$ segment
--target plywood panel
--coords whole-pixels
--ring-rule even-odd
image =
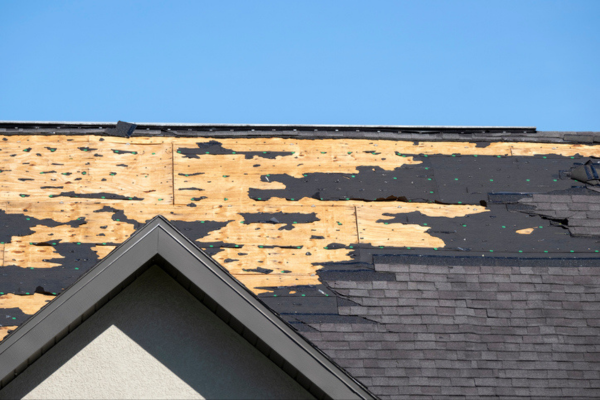
[[[532,233],[536,229],[534,228],[528,228],[524,229],[521,229],[516,231],[516,233],[520,234],[524,234],[528,235]]]
[[[37,293],[25,296],[10,294],[0,295],[0,308],[18,308],[25,314],[33,315],[54,298],[55,296]]]
[[[203,197],[202,203],[216,203],[241,204],[249,201],[248,189],[286,189],[284,184],[277,182],[269,182],[268,177],[263,181],[260,177],[272,174],[285,174],[298,178],[308,173],[358,173],[357,166],[372,165],[388,170],[392,170],[406,164],[420,164],[411,157],[396,157],[393,148],[377,147],[367,141],[306,141],[287,139],[218,139],[221,146],[229,151],[229,154],[196,154],[193,159],[185,150],[198,148],[198,144],[210,143],[210,139],[179,139],[173,143],[174,152],[175,190],[176,204],[188,204],[194,198]],[[380,154],[375,155],[361,147],[365,145]],[[286,153],[271,158],[270,153]]]
[[[15,265],[24,268],[53,268],[61,265],[60,260],[65,258],[57,252],[54,246],[39,246],[31,244],[28,238],[13,237],[11,242],[5,244],[4,257],[4,266]]]
[[[249,224],[245,223],[242,214],[249,213],[242,208],[237,208],[236,220],[231,222],[221,230],[212,232],[202,240],[207,242],[216,241],[224,241],[230,243],[239,243],[259,245],[288,246],[299,246],[312,244],[317,245],[326,245],[334,242],[348,244],[357,243],[354,207],[317,207],[313,208],[293,206],[280,206],[278,207],[254,207],[250,209],[252,214],[272,214],[276,213],[293,214],[299,214],[299,217],[314,215],[317,221],[309,223],[292,223],[289,231],[284,228],[290,224],[282,223],[255,223]],[[323,236],[325,239],[310,239],[314,236]],[[227,212],[231,212],[229,208],[222,208]]]
[[[310,173],[357,173],[359,167],[376,166],[387,171],[423,163],[415,155],[442,154],[524,156],[543,154],[594,156],[600,154],[600,146],[530,143],[491,143],[483,148],[469,142],[428,142],[336,139],[326,140],[305,140],[274,138],[219,139],[134,136],[130,138],[87,136],[0,136],[0,190],[1,210],[20,217],[29,229],[25,235],[12,235],[2,251],[3,265],[16,265],[23,268],[50,268],[60,265],[64,258],[51,243],[80,243],[89,245],[100,260],[133,233],[136,227],[159,214],[173,221],[190,224],[200,237],[194,238],[199,246],[213,245],[214,258],[258,294],[270,287],[319,284],[317,272],[325,263],[351,261],[353,249],[349,247],[359,243],[375,246],[411,247],[445,247],[443,241],[428,234],[430,227],[413,224],[385,223],[391,217],[383,215],[418,212],[428,217],[455,218],[488,211],[485,207],[408,202],[322,201],[307,197],[294,202],[279,197],[258,202],[247,197],[250,189],[285,189],[285,184],[260,178],[273,174],[285,174],[299,179]],[[245,214],[314,214],[315,221],[288,225],[285,221],[245,223]],[[187,154],[179,149],[196,149],[212,140],[219,142],[222,149],[219,154]],[[202,221],[220,223],[219,227],[202,235],[197,228]],[[78,198],[59,196],[72,191]],[[342,248],[325,248],[335,242]],[[271,271],[267,275],[260,268]]]
[[[56,241],[63,243],[87,243],[100,244],[91,248],[100,259],[106,256],[115,246],[128,238],[135,230],[133,222],[143,223],[161,213],[175,223],[179,221],[192,223],[201,229],[203,221],[214,221],[227,223],[221,229],[215,230],[196,240],[200,247],[215,242],[215,249],[222,248],[214,257],[234,274],[263,274],[257,268],[272,269],[272,275],[312,276],[325,262],[351,261],[350,249],[326,249],[332,242],[347,246],[358,243],[356,232],[356,219],[354,207],[342,206],[315,207],[307,206],[261,206],[251,205],[243,207],[212,206],[191,208],[186,206],[151,205],[129,206],[117,201],[103,203],[77,202],[60,204],[60,209],[51,203],[9,202],[2,207],[8,213],[47,222],[64,223],[58,226],[50,227],[44,224],[38,224],[31,227],[32,234],[21,237],[16,236],[7,244],[6,257],[10,264],[26,268],[50,268],[60,265],[61,256],[52,245]],[[278,215],[281,223],[245,221],[247,217],[252,219],[263,215]],[[81,219],[86,223],[75,227],[67,223]],[[37,246],[41,241],[49,246]],[[290,216],[285,222],[281,216]],[[303,222],[308,217],[312,222]]]
[[[316,285],[320,284],[317,276],[301,276],[279,275],[270,275],[234,275],[238,280],[247,287],[251,289],[256,294],[271,292],[273,288],[293,286]]]
[[[256,269],[269,269],[271,275],[293,275],[308,276],[314,274],[321,268],[323,263],[345,261],[352,261],[352,257],[348,254],[353,250],[343,249],[336,249],[326,250],[322,247],[310,246],[303,246],[299,249],[282,248],[278,247],[270,248],[261,248],[257,246],[246,245],[242,248],[226,248],[212,257],[220,263],[234,275],[247,274],[253,275],[265,273]]]
[[[142,145],[118,144],[99,142],[91,144],[87,141],[67,139],[61,142],[51,137],[40,137],[38,141],[26,140],[17,141],[13,136],[10,141],[0,142],[0,200],[15,200],[20,198],[30,200],[59,201],[90,198],[101,199],[115,198],[124,200],[133,199],[148,203],[172,203],[172,157],[170,144]]]
[[[18,327],[16,326],[0,326],[0,341],[2,340],[8,335],[9,331],[12,331],[16,329]]]

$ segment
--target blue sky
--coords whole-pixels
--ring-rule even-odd
[[[231,123],[458,125],[536,126],[541,130],[600,130],[600,1],[435,0],[391,1],[182,1],[108,1],[1,1],[0,6],[0,120],[105,121]]]

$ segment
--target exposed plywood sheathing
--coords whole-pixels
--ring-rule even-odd
[[[46,295],[38,293],[33,293],[35,294],[23,296],[11,294],[0,295],[0,308],[19,308],[23,313],[32,315],[54,298],[52,295]]]
[[[172,165],[171,146],[167,144],[145,145],[106,143],[102,142],[90,143],[82,137],[73,138],[40,136],[42,137],[11,137],[7,140],[0,142],[0,162],[2,173],[0,181],[0,199],[15,200],[22,198],[60,201],[66,199],[92,197],[101,199],[109,194],[124,200],[131,198],[147,203],[172,203]]]
[[[4,339],[4,337],[8,335],[9,331],[12,331],[18,327],[16,326],[0,326],[0,341]]]
[[[49,203],[25,203],[7,202],[2,206],[7,213],[23,214],[38,219],[48,219],[65,224],[71,221],[86,221],[79,226],[61,225],[50,228],[42,225],[32,226],[32,234],[21,237],[13,237],[7,247],[5,256],[10,264],[26,268],[51,268],[60,264],[48,260],[60,261],[62,257],[56,250],[56,240],[73,243],[91,243],[98,244],[92,248],[101,259],[115,247],[110,244],[124,242],[135,230],[132,221],[142,224],[157,214],[162,214],[177,222],[196,222],[201,227],[204,222],[219,222],[225,224],[221,229],[211,231],[195,241],[202,247],[211,244],[224,249],[213,257],[219,261],[235,275],[255,275],[261,273],[250,271],[259,267],[273,270],[271,276],[281,274],[301,275],[316,283],[315,273],[321,263],[349,261],[351,249],[331,249],[325,248],[332,243],[351,246],[360,242],[367,243],[378,235],[388,236],[394,232],[392,241],[372,245],[430,247],[443,247],[443,242],[424,233],[428,229],[415,225],[394,224],[389,226],[374,222],[388,213],[396,213],[421,211],[424,215],[454,217],[486,211],[482,206],[423,204],[406,203],[402,206],[392,207],[373,204],[357,207],[343,205],[314,207],[306,205],[263,206],[251,204],[233,207],[219,206],[190,207],[178,205],[142,205],[134,207],[116,201],[99,203],[91,202],[72,202],[60,204],[60,212]],[[246,223],[244,215],[274,215],[278,213],[285,215],[310,216],[316,220],[309,223],[293,221],[289,223]],[[365,239],[358,239],[356,227],[357,215],[361,229],[361,234]],[[114,217],[115,212],[122,212],[127,221]]]
[[[91,248],[97,254],[98,258],[98,259],[102,259],[107,255],[113,250],[117,247],[115,246],[95,246]]]
[[[287,176],[299,183],[312,174],[339,174],[340,185],[350,184],[353,174],[377,168],[384,172],[404,173],[408,177],[421,174],[425,183],[431,182],[433,197],[436,183],[427,174],[427,155],[499,156],[503,157],[549,155],[570,157],[579,156],[587,157],[600,155],[600,146],[594,145],[495,142],[482,145],[465,142],[424,142],[352,139],[305,140],[274,138],[220,139],[135,136],[131,138],[88,136],[16,136],[0,136],[0,210],[20,232],[4,232],[1,265],[7,268],[42,270],[50,275],[75,259],[83,261],[101,259],[131,235],[139,226],[158,214],[165,216],[255,293],[266,293],[278,287],[320,284],[318,272],[327,264],[356,262],[356,248],[444,248],[447,244],[433,233],[444,225],[444,221],[489,213],[490,209],[483,205],[448,204],[420,201],[371,201],[379,195],[370,187],[355,189],[365,197],[341,201],[321,201],[312,192],[293,200],[285,197],[286,184],[269,179],[271,175]],[[431,216],[429,224],[398,222],[397,214]],[[249,191],[258,190],[281,190],[283,194],[260,200],[249,198]],[[407,179],[394,181],[390,174],[389,183],[401,195]],[[32,301],[25,310],[32,311],[43,303]],[[518,229],[517,234],[531,234],[535,228]],[[76,279],[78,273],[68,270],[69,279]],[[320,180],[313,178],[317,189]]]
[[[533,233],[533,232],[535,228],[528,228],[524,229],[521,229],[516,231],[516,233],[521,234],[525,234],[527,235]]]
[[[50,260],[54,260],[58,261],[64,257],[59,254],[53,246],[42,246],[34,245],[27,241],[31,238],[14,238],[12,242],[5,244],[4,254],[5,260],[5,265],[17,265],[24,268],[51,268],[60,266],[62,264],[60,263],[48,261]]]

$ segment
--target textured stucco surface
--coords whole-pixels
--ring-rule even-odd
[[[307,392],[182,288],[158,267],[153,267],[120,294],[44,355],[0,392],[0,398],[59,399],[192,398],[312,398]]]

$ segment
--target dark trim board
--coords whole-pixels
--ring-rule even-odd
[[[109,301],[153,265],[157,264],[206,306],[317,398],[346,399],[375,399],[374,395],[337,365],[323,353],[308,342],[257,298],[222,267],[198,248],[161,216],[157,216],[138,231],[84,275],[80,279],[7,337],[0,345],[0,389]]]
[[[501,126],[419,126],[397,125],[313,125],[291,124],[222,124],[178,123],[148,123],[140,122],[136,124],[108,122],[10,121],[0,121],[0,135],[6,136],[17,135],[89,135],[131,137],[136,136],[212,137],[227,138],[267,138],[271,137],[316,140],[314,139],[356,139],[418,141],[521,142],[588,144],[600,144],[600,132],[538,131],[535,127]]]

